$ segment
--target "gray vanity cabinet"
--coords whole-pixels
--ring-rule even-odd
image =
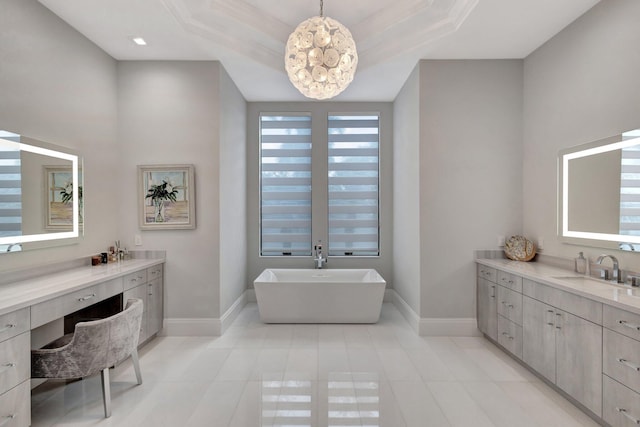
[[[156,279],[150,280],[147,285],[148,311],[147,325],[150,336],[158,333],[163,328],[163,286],[162,277],[157,277]]]
[[[142,344],[161,330],[163,326],[163,265],[157,265],[144,270],[137,272],[125,277],[125,290],[123,294],[123,300],[125,304],[128,299],[133,298],[143,299],[144,309],[139,340],[139,343]]]
[[[148,309],[147,292],[146,285],[142,284],[130,289],[124,291],[123,296],[123,304],[127,305],[126,304],[127,300],[132,299],[141,299],[143,302],[143,314],[141,323],[141,327],[139,337],[139,345],[146,341],[149,336],[147,327]]]
[[[550,381],[555,383],[556,377],[556,352],[555,311],[553,307],[529,297],[523,295],[523,361]]]
[[[497,291],[497,286],[495,282],[496,276],[496,270],[488,267],[478,266],[477,291],[477,321],[479,330],[493,340],[497,340],[498,318],[496,301]]]
[[[600,374],[602,370],[602,327],[589,321],[524,295],[523,300],[523,361],[597,415],[602,416],[602,379]]]
[[[598,416],[602,416],[602,327],[591,322],[569,313],[556,311],[556,385],[585,406]]]

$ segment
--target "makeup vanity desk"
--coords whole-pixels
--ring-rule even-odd
[[[87,265],[87,259],[21,271],[5,273],[0,281],[0,427],[25,427],[30,425],[30,368],[30,351],[32,347],[32,331],[42,327],[58,331],[60,335],[73,329],[73,322],[85,315],[106,317],[121,309],[128,298],[141,298],[144,302],[144,311],[139,343],[143,343],[162,330],[163,312],[163,274],[165,259],[164,252],[145,253],[146,258],[135,258],[120,262],[93,266]]]

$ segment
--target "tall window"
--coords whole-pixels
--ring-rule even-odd
[[[311,255],[311,117],[307,115],[260,115],[260,144],[261,238],[260,247],[262,256],[294,255],[305,256]]]
[[[17,140],[18,136],[13,137],[2,134],[0,137],[0,237],[20,236],[22,234],[21,227],[22,212],[21,193],[21,160],[19,147],[9,140]]]
[[[330,115],[328,122],[328,195],[329,204],[328,211],[329,255],[338,256],[379,256],[379,115],[375,115]]]

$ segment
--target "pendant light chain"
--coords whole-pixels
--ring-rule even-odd
[[[323,17],[323,0],[320,0],[320,17]]]

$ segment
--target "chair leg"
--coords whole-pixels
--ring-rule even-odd
[[[109,418],[111,415],[111,404],[110,385],[109,372],[109,368],[107,368],[101,371],[102,388],[105,418]]]
[[[131,355],[132,360],[137,380],[138,385],[141,385],[143,381],[142,380],[141,372],[139,364],[139,360],[138,356],[137,349],[134,349]]]

